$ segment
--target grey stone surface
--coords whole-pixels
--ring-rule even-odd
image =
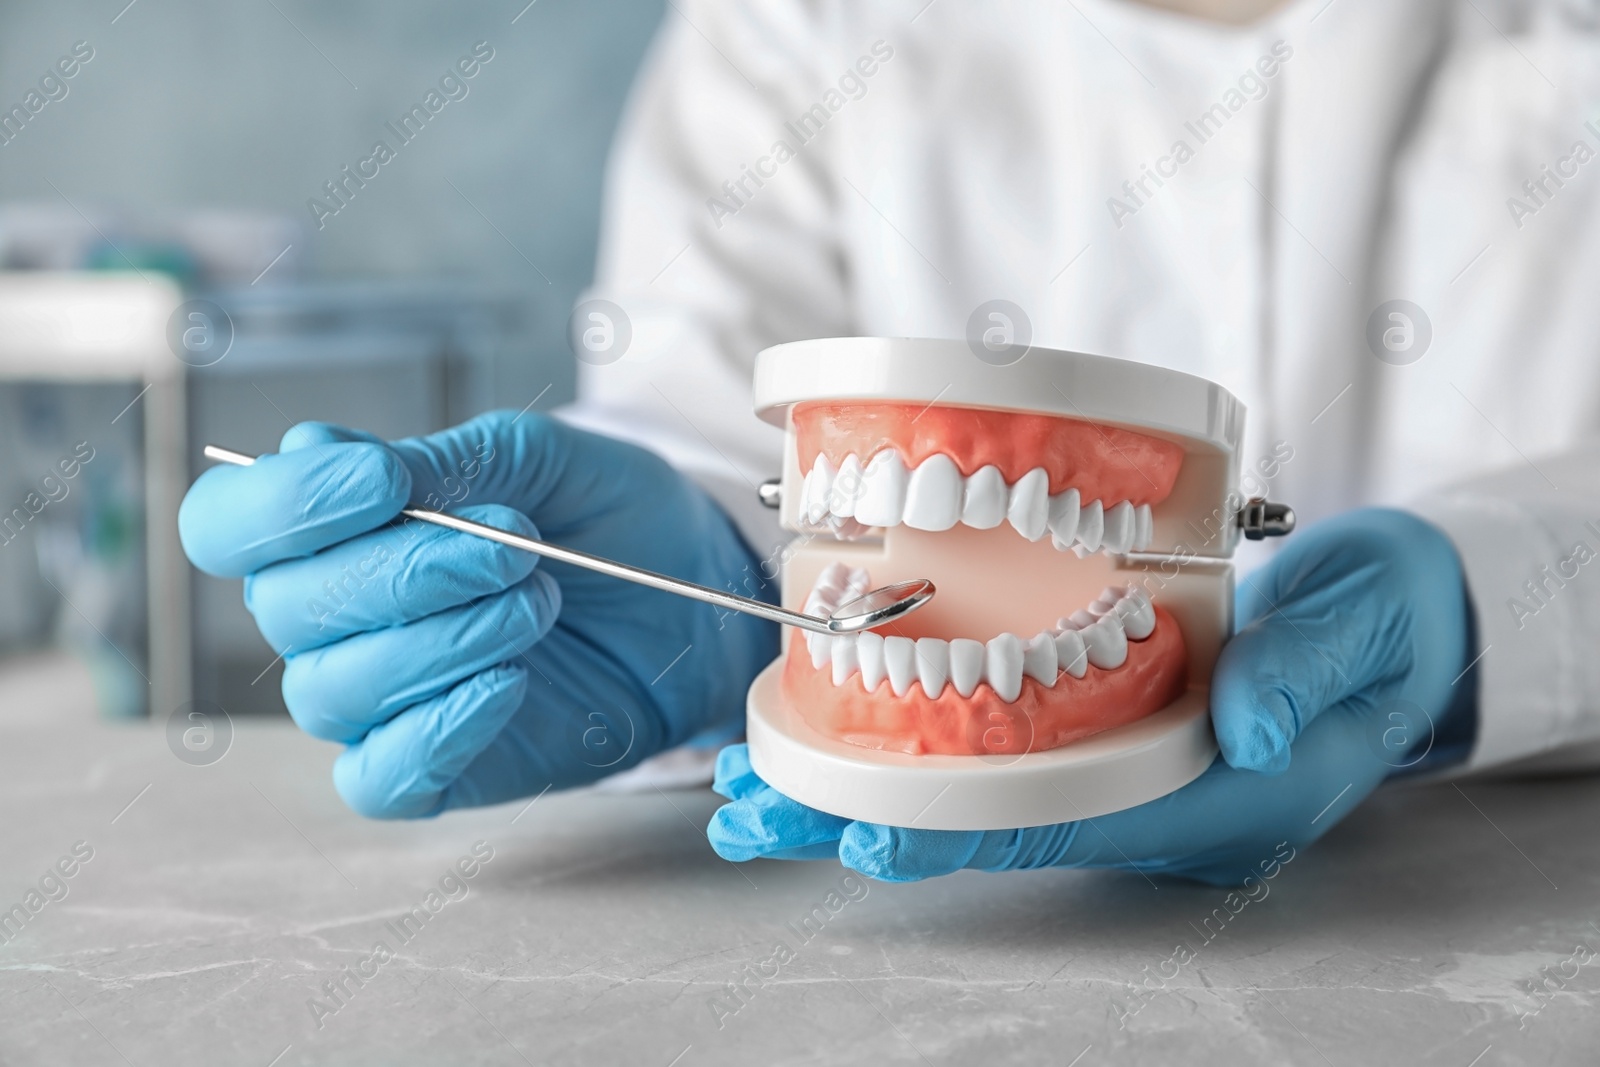
[[[415,823],[368,823],[345,811],[329,784],[334,749],[277,722],[240,722],[227,756],[208,767],[181,763],[154,725],[114,727],[93,722],[84,685],[58,662],[42,661],[0,671],[0,907],[9,908],[80,840],[95,854],[0,952],[0,1062],[8,1064],[451,1064],[1016,1063],[1549,1065],[1600,1059],[1600,963],[1569,963],[1575,947],[1600,948],[1594,820],[1600,816],[1600,779],[1385,790],[1271,881],[1269,895],[1202,933],[1223,891],[1129,874],[1055,871],[1002,876],[967,874],[908,887],[874,884],[829,914],[827,896],[844,874],[835,863],[728,865],[710,852],[701,830],[717,799],[705,792],[619,796],[579,793]],[[403,945],[390,927],[480,840],[494,849],[460,900],[443,906]],[[371,954],[380,939],[396,954],[337,1005],[318,988]],[[725,987],[770,957],[783,939],[794,956],[736,1001]],[[1135,994],[1183,941],[1196,954],[1158,994]],[[802,941],[792,928],[817,906],[821,933]],[[339,1007],[317,1027],[309,1000]],[[1526,988],[1547,978],[1554,991],[1535,999]]]

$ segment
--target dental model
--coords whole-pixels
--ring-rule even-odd
[[[1236,480],[1244,409],[1220,387],[1192,376],[1103,357],[1035,349],[1011,367],[981,362],[962,341],[856,339],[797,341],[759,354],[755,390],[759,414],[786,428],[785,470],[775,493],[784,524],[800,535],[784,552],[783,603],[819,617],[876,584],[924,576],[939,592],[924,609],[871,632],[843,635],[787,633],[783,655],[750,688],[748,728],[752,765],[776,789],[821,810],[851,818],[936,829],[997,829],[1093,817],[1163,796],[1202,773],[1215,755],[1205,699],[1212,666],[1231,625],[1232,571],[1227,561],[1241,535]],[[1255,527],[1286,533],[1293,515],[1261,502],[1253,502]]]

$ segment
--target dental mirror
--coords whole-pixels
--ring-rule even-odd
[[[935,585],[927,579],[913,579],[878,588],[839,605],[827,621],[828,630],[836,634],[848,634],[875,628],[917,609],[930,600],[935,594]]]
[[[830,619],[818,618],[719,590],[524,536],[445,513],[422,508],[407,507],[401,515],[473,535],[528,552],[632,582],[812,632],[829,635],[854,633],[879,627],[924,605],[936,591],[931,581],[919,579],[882,587],[842,604]],[[203,453],[214,461],[240,466],[252,465],[256,457],[208,444]]]

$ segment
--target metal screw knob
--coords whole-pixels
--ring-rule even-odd
[[[769,508],[776,509],[780,507],[782,494],[780,478],[773,478],[763,481],[758,488],[758,496],[762,504]]]
[[[1249,500],[1238,514],[1238,523],[1246,539],[1259,540],[1269,537],[1281,537],[1292,533],[1296,524],[1296,516],[1288,505],[1272,503],[1261,496]]]

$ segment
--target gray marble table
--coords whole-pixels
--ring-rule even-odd
[[[1543,1065],[1600,1061],[1600,927],[1600,779],[1388,789],[1280,871],[1266,896],[1229,913],[1220,890],[1115,873],[966,874],[907,887],[851,882],[835,863],[729,865],[712,854],[701,831],[717,800],[707,792],[561,795],[419,823],[369,823],[345,811],[329,783],[334,750],[278,722],[240,721],[226,757],[207,767],[180,763],[157,726],[97,723],[85,682],[58,661],[38,660],[0,670],[0,907],[44,901],[0,951],[0,1064],[598,1064],[1019,1063]],[[1170,963],[1180,942],[1193,957]]]

